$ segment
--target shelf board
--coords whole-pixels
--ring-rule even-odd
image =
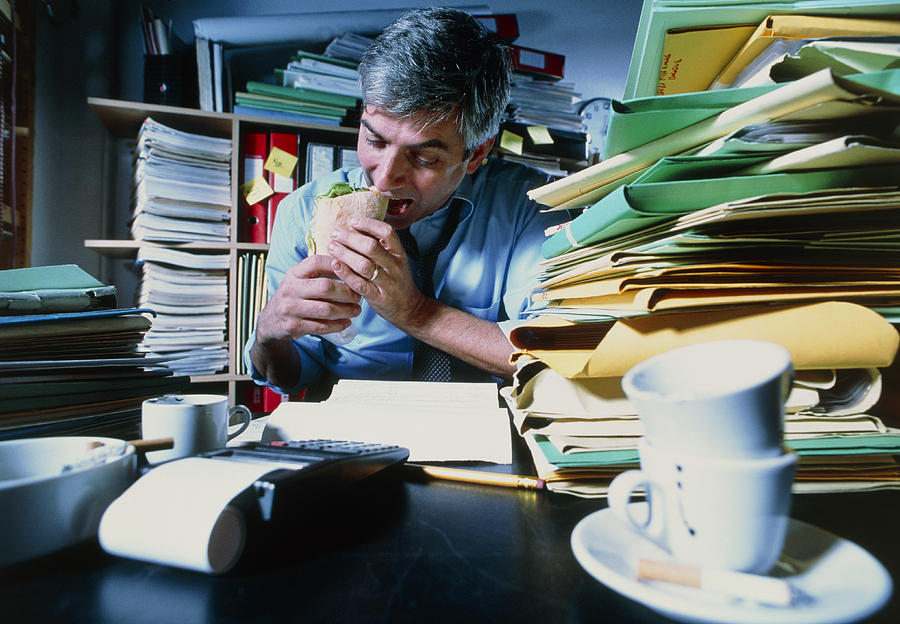
[[[263,243],[250,243],[246,242],[228,243],[207,242],[163,243],[130,240],[92,239],[85,239],[84,246],[97,252],[106,257],[118,259],[126,259],[134,256],[140,248],[160,247],[181,250],[208,251],[268,251],[268,245]]]
[[[234,123],[239,122],[250,123],[258,125],[303,128],[320,130],[324,132],[356,135],[359,128],[294,122],[283,120],[205,111],[197,109],[93,97],[89,97],[88,102],[108,131],[114,136],[121,138],[135,138],[146,117],[151,117],[158,122],[180,128],[188,126],[192,132],[210,133],[221,137],[232,138]]]
[[[195,375],[191,376],[191,383],[207,383],[236,381],[248,381],[251,379],[249,375],[239,375],[231,373],[219,373],[221,374],[203,375]]]

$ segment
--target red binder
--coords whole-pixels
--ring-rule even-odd
[[[263,405],[264,387],[254,384],[250,384],[247,390],[246,399],[245,397],[244,405],[248,407],[252,413],[263,412]]]
[[[263,177],[268,138],[265,133],[257,133],[245,133],[242,138],[243,150],[243,175],[242,182],[245,183],[258,177]],[[243,242],[265,243],[267,226],[266,222],[267,202],[263,201],[249,206],[244,198],[241,198],[241,207],[239,237]]]
[[[473,15],[472,17],[477,21],[489,32],[493,33],[499,38],[509,41],[515,40],[519,35],[516,14],[487,14],[485,15]]]
[[[297,188],[299,163],[294,169],[292,176],[288,178],[266,170],[269,183],[275,193],[268,199],[267,212],[267,218],[266,243],[271,241],[271,233],[279,203],[286,195]],[[299,156],[299,135],[295,133],[271,132],[269,136],[270,142],[270,149],[277,147],[286,152],[295,156]]]
[[[562,55],[516,45],[510,43],[511,57],[514,70],[533,75],[546,79],[558,80],[564,78],[564,67],[565,57]]]

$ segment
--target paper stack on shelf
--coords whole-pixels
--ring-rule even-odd
[[[152,355],[164,355],[170,358],[169,366],[179,374],[194,375],[215,374],[228,364],[228,350],[226,334],[226,315],[228,296],[227,278],[229,258],[227,253],[203,254],[155,247],[139,249],[137,261],[143,272],[138,296],[138,305],[152,309],[157,313],[152,326],[141,343],[139,349]]]
[[[588,156],[586,127],[576,108],[581,94],[575,91],[574,84],[564,81],[564,56],[511,43],[509,49],[513,68],[508,105],[500,127],[500,134],[494,152],[496,156],[534,166],[557,178],[586,166]],[[518,36],[518,27],[514,15],[481,16],[488,27],[498,28],[497,35],[504,38],[502,23],[510,19],[505,38],[514,39]]]
[[[142,125],[136,145],[133,235],[136,240],[168,242],[201,242],[226,243],[230,240],[231,180],[232,140],[183,132],[147,118]],[[227,276],[229,253],[200,253],[147,245],[139,249],[136,262],[143,272],[140,287],[136,295],[137,305],[154,310],[156,315],[140,346],[141,352],[167,357],[173,370],[185,375],[213,374],[227,365],[226,311],[228,298]]]
[[[581,94],[576,92],[572,83],[536,79],[520,73],[515,73],[511,85],[510,100],[500,130],[498,154],[504,158],[521,162],[540,168],[559,178],[587,164],[587,139],[586,128],[575,107]]]
[[[96,280],[75,265],[62,265],[0,271],[0,287],[4,292],[38,294],[38,302],[52,304],[38,309],[7,308],[0,318],[0,439],[50,435],[99,435],[130,438],[139,437],[140,406],[144,399],[186,389],[188,378],[174,376],[166,364],[168,358],[149,356],[140,352],[137,345],[151,326],[151,312],[145,309],[115,308],[115,296],[95,308],[90,295],[78,296],[73,293],[104,288]],[[60,299],[71,309],[75,303],[81,303],[81,311],[52,312]]]
[[[533,199],[554,209],[585,208],[581,214],[556,232],[548,232],[538,285],[532,296],[539,316],[509,333],[522,369],[507,397],[539,468],[563,492],[602,496],[611,477],[637,463],[636,444],[641,424],[619,388],[621,377],[632,365],[664,350],[704,340],[745,337],[775,341],[790,349],[797,376],[786,422],[786,442],[801,455],[796,487],[801,492],[900,487],[900,467],[892,456],[900,451],[900,423],[876,418],[867,413],[881,396],[880,368],[892,365],[900,339],[892,323],[900,322],[900,227],[900,187],[896,181],[900,155],[900,69],[847,74],[826,65],[787,83],[644,98],[614,103],[603,162],[528,193]],[[546,407],[551,398],[558,405],[555,412]]]
[[[230,234],[230,213],[231,197],[230,180],[231,140],[182,132],[147,118],[140,129],[135,149],[134,200],[131,233],[135,240],[158,241],[205,241],[228,242]]]

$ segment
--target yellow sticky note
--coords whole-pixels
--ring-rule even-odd
[[[288,178],[292,176],[293,172],[298,160],[297,156],[291,154],[277,147],[273,147],[269,154],[267,159],[264,165],[264,169]]]
[[[248,205],[253,205],[271,196],[274,192],[263,177],[257,177],[241,185],[241,191]]]
[[[528,134],[532,141],[536,145],[549,144],[553,144],[553,139],[546,126],[528,126],[527,129]]]
[[[524,139],[520,136],[505,129],[501,133],[500,147],[514,153],[521,155]]]

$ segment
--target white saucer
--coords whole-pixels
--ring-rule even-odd
[[[671,560],[669,554],[615,517],[608,508],[584,517],[573,530],[571,544],[576,559],[591,576],[621,594],[673,619],[688,622],[727,622],[737,624],[829,624],[856,621],[874,613],[886,603],[892,592],[892,580],[881,563],[858,545],[807,524],[791,519],[781,558],[773,571],[813,599],[792,607],[774,607],[662,582],[638,580],[636,576],[637,558]],[[640,501],[632,505],[647,505]],[[789,570],[779,575],[781,569]]]

